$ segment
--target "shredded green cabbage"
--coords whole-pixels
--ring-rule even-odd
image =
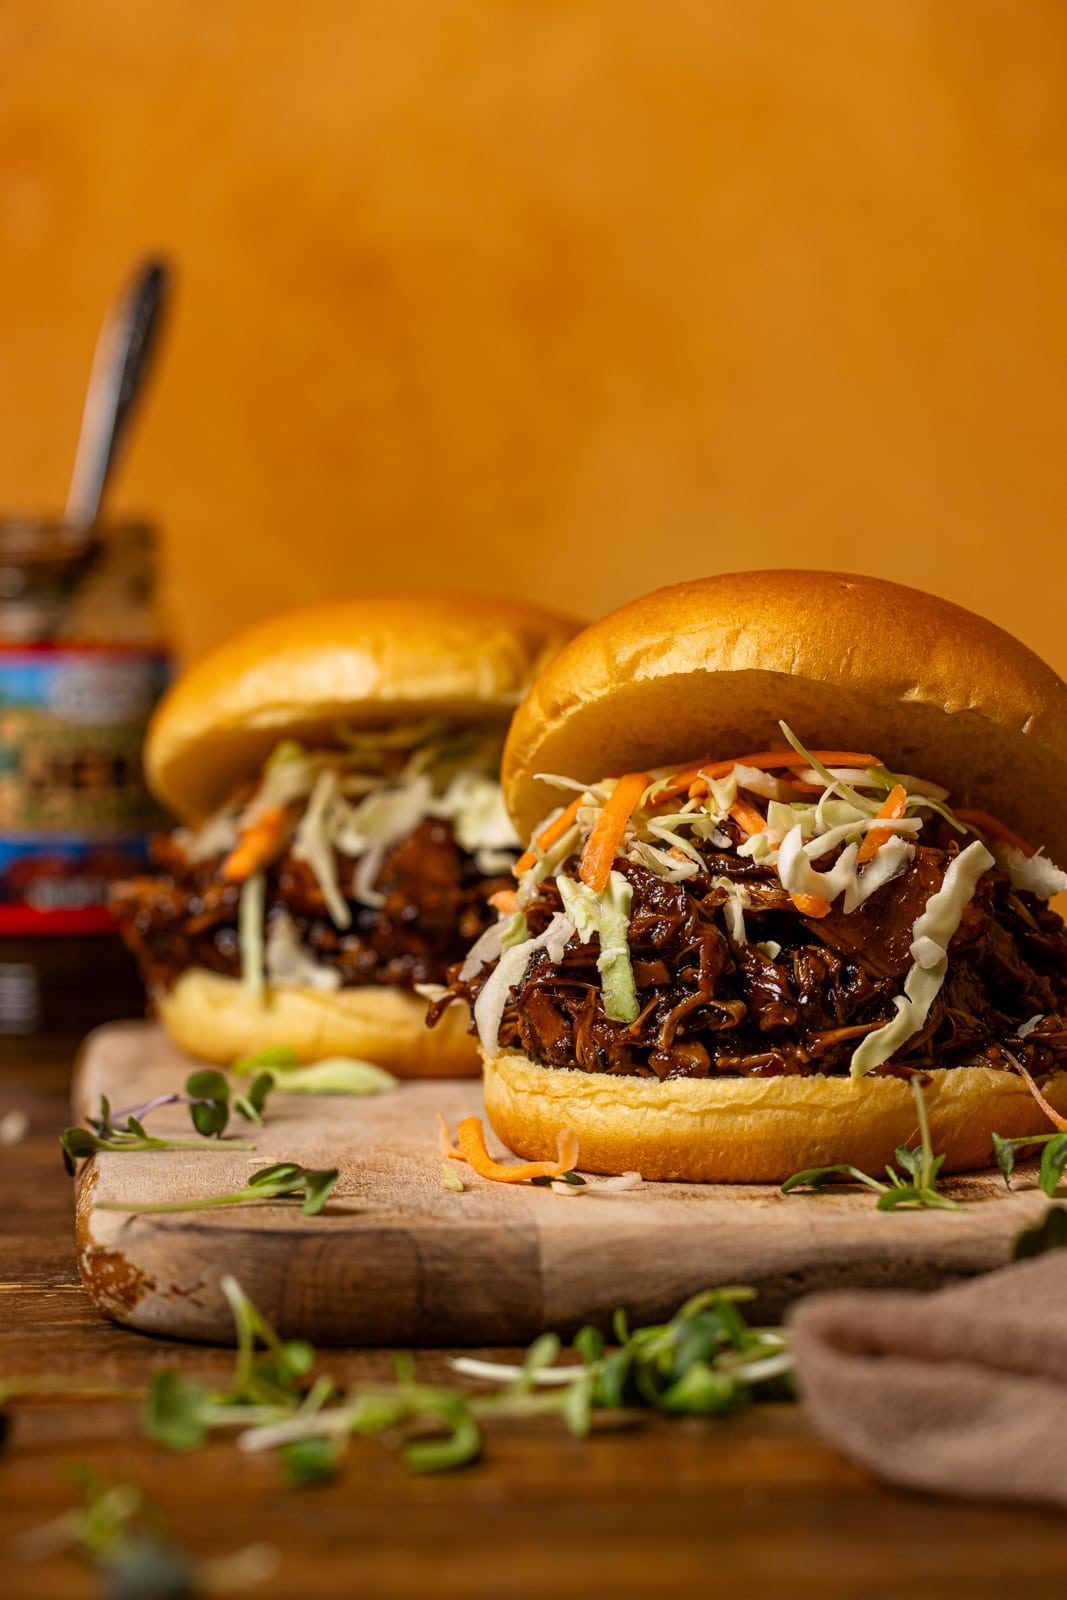
[[[265,985],[264,963],[265,873],[259,871],[251,875],[241,887],[238,915],[238,932],[242,982],[251,995],[261,1001]]]
[[[581,835],[581,828],[576,823],[550,846],[520,878],[517,893],[518,907],[523,910],[536,896],[538,887],[549,876],[577,849]]]
[[[743,913],[751,906],[751,897],[746,886],[725,876],[718,876],[712,879],[713,886],[722,890],[726,896],[723,911],[728,931],[735,944],[747,943],[747,931]]]
[[[1013,887],[1035,894],[1038,898],[1049,900],[1055,895],[1067,891],[1067,875],[1047,857],[1039,852],[1029,858],[1015,847],[998,841],[993,841],[991,846],[999,866],[1008,873]]]
[[[612,1020],[627,1023],[635,1021],[640,1012],[628,942],[629,914],[633,888],[622,874],[612,870],[605,889],[599,894],[580,882],[559,874],[556,881],[566,912],[573,921],[579,938],[587,944],[594,933],[598,936],[600,948],[597,965],[600,975],[605,1014]]]
[[[912,965],[905,980],[904,994],[895,997],[896,1016],[862,1040],[852,1055],[850,1070],[853,1077],[863,1076],[886,1061],[925,1024],[931,1006],[942,986],[948,970],[948,946],[983,874],[996,863],[993,856],[979,840],[974,842],[951,861],[940,889],[929,900],[913,926]]]
[[[351,911],[339,886],[332,830],[332,813],[337,805],[346,804],[339,797],[337,772],[329,768],[320,773],[303,816],[297,828],[292,849],[293,858],[308,863],[322,892],[331,919],[339,929],[347,929],[351,924]]]
[[[874,816],[879,808],[879,803],[863,795],[839,778],[835,778],[826,767],[811,755],[784,721],[780,721],[779,726],[786,740],[820,777],[828,789],[834,790],[867,815]]]
[[[296,986],[323,991],[334,991],[342,985],[342,974],[337,968],[316,960],[312,953],[299,940],[293,919],[286,911],[276,908],[272,913],[266,932],[265,960],[266,976],[272,986]]]
[[[526,918],[522,912],[515,912],[508,918],[505,926],[500,931],[500,942],[502,950],[507,950],[529,939],[530,933]]]
[[[452,821],[458,844],[469,853],[519,851],[520,842],[508,815],[499,782],[476,772],[466,771],[455,774],[440,800],[430,801],[429,808],[430,814]]]
[[[514,945],[503,953],[495,968],[480,991],[474,1006],[474,1016],[481,1045],[487,1054],[493,1054],[498,1046],[499,1028],[511,989],[521,983],[530,959],[537,950],[545,948],[554,964],[562,960],[565,945],[575,930],[573,920],[563,913],[556,913],[543,934]]]
[[[362,1096],[376,1094],[395,1087],[397,1080],[394,1075],[376,1064],[359,1058],[330,1057],[314,1063],[274,1070],[272,1074],[276,1090],[281,1093],[316,1094]]]

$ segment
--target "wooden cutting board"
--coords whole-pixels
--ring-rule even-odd
[[[450,1120],[481,1112],[481,1085],[467,1081],[412,1082],[372,1098],[273,1096],[265,1128],[249,1130],[238,1118],[236,1138],[255,1142],[254,1155],[213,1142],[202,1152],[104,1153],[81,1165],[77,1181],[77,1238],[82,1279],[98,1307],[113,1319],[150,1333],[230,1343],[231,1323],[219,1280],[232,1273],[281,1332],[318,1343],[404,1346],[525,1342],[547,1327],[566,1334],[587,1320],[604,1324],[620,1303],[641,1323],[668,1315],[691,1293],[711,1285],[749,1283],[759,1290],[758,1316],[776,1319],[786,1303],[814,1289],[838,1287],[928,1287],[1005,1264],[1016,1233],[1040,1218],[1048,1204],[1025,1167],[1012,1194],[995,1172],[947,1181],[946,1192],[970,1202],[962,1212],[879,1213],[866,1192],[783,1196],[773,1187],[654,1184],[617,1194],[490,1184],[468,1173],[463,1194],[443,1188],[435,1112]],[[151,1024],[130,1022],[97,1030],[83,1048],[74,1091],[74,1119],[82,1120],[106,1094],[115,1110],[181,1087],[193,1064]],[[94,1209],[97,1200],[168,1200],[238,1189],[252,1171],[282,1159],[340,1171],[339,1183],[324,1215],[307,1219],[293,1200],[181,1214],[134,1217]],[[187,1112],[179,1106],[153,1114],[150,1131],[191,1136]]]

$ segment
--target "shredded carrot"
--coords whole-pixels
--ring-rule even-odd
[[[545,827],[536,840],[536,846],[541,852],[545,851],[560,838],[574,823],[584,798],[582,795],[577,795],[556,819]],[[515,864],[514,871],[516,876],[520,876],[536,864],[537,856],[533,849],[526,851]]]
[[[602,892],[607,883],[615,857],[631,815],[651,780],[646,772],[628,773],[619,778],[612,793],[603,807],[583,850],[579,871],[582,882],[596,893]]]
[[[1030,1092],[1041,1109],[1059,1130],[1067,1131],[1067,1118],[1056,1111],[1042,1094],[1025,1066],[1021,1062],[1015,1061],[1018,1070],[1025,1081]]]
[[[237,845],[224,862],[222,872],[223,878],[232,883],[242,883],[271,860],[278,851],[284,835],[288,807],[278,806],[264,811],[251,826],[242,831]]]
[[[716,779],[724,777],[739,764],[762,770],[777,768],[799,768],[805,765],[795,749],[789,748],[759,752],[726,760],[702,762],[675,776],[656,798],[661,800],[676,796],[701,779]],[[845,751],[820,751],[810,752],[824,766],[870,767],[881,765],[877,758],[868,754]]]
[[[858,863],[864,863],[872,859],[878,851],[893,835],[892,830],[887,828],[874,828],[869,830],[860,846],[856,859]],[[902,784],[896,784],[877,814],[877,819],[898,820],[904,816],[906,808],[907,792]]]
[[[956,809],[954,813],[959,820],[997,840],[1016,848],[1027,857],[1033,857],[1036,853],[1035,849],[996,817],[984,811],[975,809]]]
[[[729,809],[729,814],[745,834],[750,837],[763,831],[765,827],[766,820],[756,807],[739,797]]]
[[[523,1182],[539,1177],[558,1177],[575,1169],[578,1159],[578,1138],[573,1129],[565,1128],[560,1131],[557,1143],[558,1157],[556,1161],[541,1161],[506,1164],[495,1161],[488,1153],[482,1120],[476,1117],[463,1118],[457,1125],[458,1148],[453,1146],[446,1118],[438,1112],[441,1131],[439,1145],[440,1153],[447,1159],[467,1162],[478,1175],[490,1180],[508,1183]]]
[[[518,905],[516,892],[511,889],[502,889],[489,897],[488,904],[502,914],[511,915],[517,911]]]
[[[820,897],[801,893],[791,894],[792,901],[797,910],[803,915],[812,918],[820,918],[826,916],[831,908],[830,902]]]

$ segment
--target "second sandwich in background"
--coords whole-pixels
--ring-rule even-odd
[[[122,934],[139,959],[161,1021],[179,1046],[220,1064],[272,1046],[287,1046],[306,1061],[337,1054],[363,1056],[405,1077],[476,1073],[479,1059],[462,1021],[434,1034],[425,1029],[419,987],[437,982],[495,916],[489,897],[508,886],[519,845],[502,803],[498,775],[502,742],[514,707],[531,680],[581,624],[522,601],[458,593],[374,593],[281,615],[239,633],[194,664],[164,699],[149,730],[145,759],[149,787],[184,825],[155,841],[153,873],[115,885],[112,903]]]

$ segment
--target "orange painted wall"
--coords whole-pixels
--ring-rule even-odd
[[[922,583],[996,617],[1067,672],[1063,609],[1067,507],[1067,6],[1054,0],[538,0],[194,0],[176,7],[114,0],[8,0],[0,14],[0,496],[17,505],[61,503],[101,307],[144,246],[169,250],[182,274],[166,359],[114,499],[156,513],[167,529],[170,596],[181,645],[194,652],[234,624],[295,600],[361,586],[433,581],[526,592],[595,612],[658,583],[717,569],[784,564],[843,567]]]

